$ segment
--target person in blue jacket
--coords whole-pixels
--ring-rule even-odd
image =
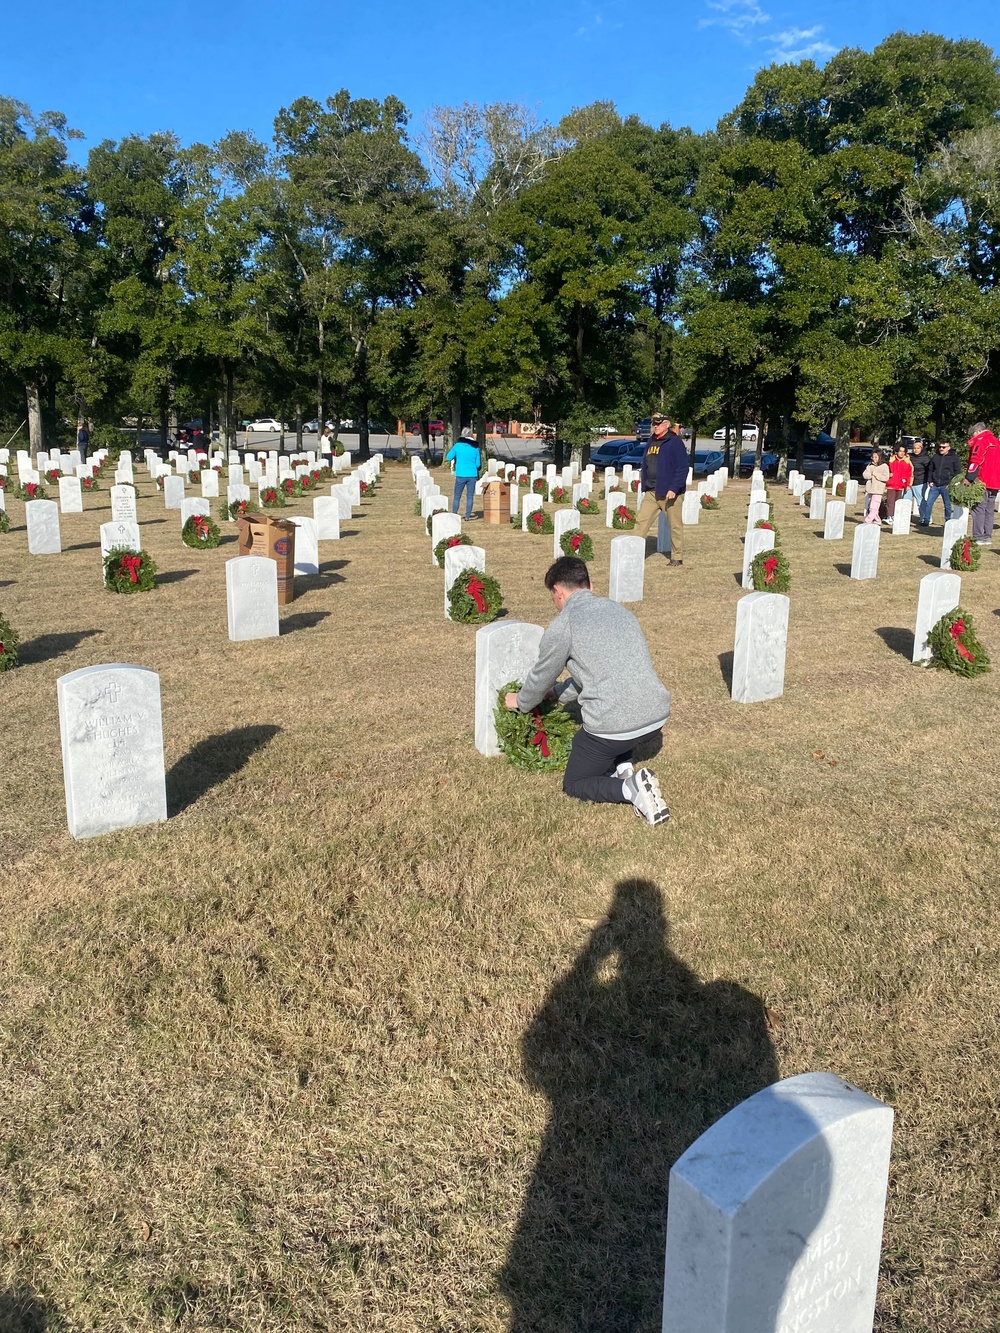
[[[465,520],[471,520],[475,486],[480,470],[480,451],[473,432],[468,427],[461,431],[459,438],[446,455],[445,462],[455,461],[455,482],[452,511],[458,514],[463,490],[466,495],[466,507]]]
[[[654,520],[661,511],[666,515],[670,527],[671,545],[670,566],[680,566],[683,562],[683,529],[681,519],[681,498],[685,492],[689,464],[687,451],[680,433],[680,423],[673,424],[662,414],[657,413],[652,416],[652,433],[643,458],[642,469],[643,500],[636,520],[635,533],[645,539]]]

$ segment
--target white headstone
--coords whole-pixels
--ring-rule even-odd
[[[352,518],[352,506],[350,497],[342,484],[331,485],[330,492],[331,497],[337,501],[339,508],[339,516],[341,523]]]
[[[448,596],[452,586],[461,573],[468,569],[474,569],[480,572],[485,572],[486,551],[478,546],[457,546],[445,550],[444,576],[444,607],[445,617],[450,619],[450,611]]]
[[[955,542],[966,535],[965,530],[965,525],[962,520],[954,518],[945,522],[943,533],[940,562],[940,566],[943,570],[949,567],[952,548]]]
[[[892,1109],[830,1073],[808,1073],[788,1078],[748,1098],[704,1133],[678,1160],[670,1172],[662,1330],[670,1333],[872,1333],[893,1123]]]
[[[877,571],[881,529],[879,525],[862,523],[856,526],[853,542],[850,578],[858,580],[876,579]]]
[[[361,502],[360,485],[360,480],[356,475],[352,475],[345,478],[342,484],[351,501],[352,507],[360,506]]]
[[[810,519],[816,521],[825,519],[825,515],[827,499],[826,491],[820,487],[814,487],[810,493],[810,502],[809,515]]]
[[[161,821],[167,818],[159,678],[155,672],[130,664],[90,666],[59,677],[57,687],[68,827],[73,838],[88,838],[116,830]]]
[[[769,516],[770,503],[766,502],[756,502],[750,505],[748,509],[747,522],[747,531],[752,530],[758,520],[767,520]]]
[[[635,535],[623,535],[611,539],[610,555],[609,599],[621,603],[643,601],[644,586],[645,538]]]
[[[696,492],[686,491],[683,495],[681,516],[683,525],[697,525],[699,521],[700,509],[700,498]]]
[[[338,499],[332,496],[315,496],[313,500],[313,518],[316,528],[316,540],[340,540],[340,505]]]
[[[539,494],[529,493],[521,498],[521,523],[522,531],[527,531],[527,519],[529,514],[544,507],[542,496]]]
[[[251,491],[248,485],[241,483],[232,483],[227,486],[226,501],[227,508],[233,504],[239,502],[249,502],[251,498]]]
[[[553,550],[554,558],[558,558],[563,554],[561,549],[560,542],[563,535],[570,531],[578,530],[581,526],[579,512],[572,508],[555,510],[553,515],[554,525],[554,535]]]
[[[954,505],[952,513],[952,521],[959,525],[957,531],[959,536],[964,536],[968,535],[969,511],[967,508],[958,505]]]
[[[773,549],[775,536],[773,529],[754,528],[747,531],[744,543],[742,581],[742,587],[746,589],[752,589],[752,564],[755,557],[762,551]]]
[[[59,499],[60,513],[83,512],[82,492],[81,479],[76,476],[61,476],[59,480]]]
[[[520,490],[517,484],[511,483],[509,497],[509,513],[512,515],[519,513],[520,495]]]
[[[892,536],[908,535],[910,531],[913,500],[900,498],[896,502],[892,522]]]
[[[737,607],[732,689],[732,697],[735,702],[752,703],[780,697],[783,691],[789,603],[789,598],[782,594],[761,591],[750,593],[739,600]]]
[[[277,562],[265,557],[243,556],[226,561],[226,573],[228,636],[233,642],[279,636]]]
[[[421,518],[425,520],[433,514],[449,508],[449,504],[446,498],[439,493],[428,492],[421,501]]]
[[[125,484],[111,486],[110,493],[112,522],[137,521],[136,491],[133,486]]]
[[[180,525],[182,530],[189,519],[196,515],[210,517],[210,502],[202,497],[190,497],[183,500],[180,509]]]
[[[57,554],[61,552],[61,542],[58,503],[47,500],[26,501],[24,507],[27,526],[28,552],[33,555]]]
[[[628,497],[624,492],[616,490],[610,490],[606,496],[606,526],[612,529],[614,512],[619,506],[627,506],[628,502]]]
[[[303,516],[293,516],[291,520],[296,526],[295,540],[294,571],[295,575],[313,575],[319,573],[318,541],[314,519]]]
[[[475,737],[476,750],[482,755],[494,756],[500,753],[494,721],[497,693],[508,682],[518,680],[523,682],[535,661],[543,631],[539,625],[514,621],[499,621],[480,627],[476,634]]]
[[[835,493],[837,488],[844,480],[843,474],[837,473],[831,476],[830,485],[831,483],[831,491]]]
[[[929,632],[942,616],[954,610],[959,604],[961,592],[961,578],[958,573],[938,571],[925,575],[920,582],[912,661],[916,663],[930,660],[932,655],[928,640]]]
[[[219,474],[212,469],[203,469],[200,473],[201,490],[203,498],[217,498],[219,495]]]
[[[163,483],[164,505],[166,510],[180,510],[185,494],[185,486],[183,477],[175,475],[165,477]]]
[[[113,549],[122,548],[137,552],[141,551],[141,536],[138,524],[132,521],[122,521],[120,522],[111,522],[100,525],[100,536],[102,561]]]
[[[845,503],[848,505],[857,505],[859,484],[856,479],[849,479],[845,484]]]
[[[827,503],[825,516],[824,539],[829,540],[838,540],[843,538],[846,506],[845,501],[832,500]]]
[[[800,483],[799,498],[800,507],[805,507],[806,503],[811,503],[811,494],[814,488],[814,483],[804,478]]]
[[[433,515],[431,523],[431,559],[436,568],[434,552],[439,542],[447,537],[461,535],[462,529],[462,520],[460,515],[451,513],[447,511],[441,511]]]

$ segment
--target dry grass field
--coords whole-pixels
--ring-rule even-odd
[[[918,583],[941,544],[938,536],[883,537],[878,580],[859,584],[846,577],[853,523],[835,545],[775,486],[776,518],[794,573],[785,697],[766,705],[732,705],[723,674],[732,644],[747,483],[733,483],[687,538],[683,570],[651,556],[639,615],[674,707],[656,767],[674,818],[654,831],[618,808],[570,804],[552,775],[527,776],[473,750],[474,629],[443,620],[442,581],[413,508],[409,469],[388,462],[383,485],[283,613],[279,640],[231,644],[226,635],[224,563],[236,544],[194,553],[143,472],[138,478],[140,528],[164,578],[152,594],[119,598],[102,591],[97,525],[110,517],[107,487],[62,521],[63,555],[28,558],[21,505],[10,499],[11,533],[0,539],[0,608],[22,633],[24,665],[0,678],[3,744],[0,865],[0,1330],[376,1330],[394,1333],[651,1333],[659,1328],[667,1172],[678,1154],[719,1115],[778,1076],[831,1069],[895,1106],[897,1115],[877,1322],[880,1333],[979,1333],[1000,1323],[997,1049],[1000,953],[998,926],[997,676],[968,681],[908,663]],[[160,672],[171,818],[164,824],[77,843],[66,834],[55,680],[77,667],[120,660]],[[475,522],[511,616],[545,622],[553,612],[542,582],[552,542]],[[962,589],[984,644],[1000,660],[1000,546]],[[595,538],[594,587],[606,593],[610,531],[585,519]]]

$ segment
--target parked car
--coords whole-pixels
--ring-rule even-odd
[[[724,465],[725,459],[724,451],[718,450],[696,449],[693,467],[694,476],[704,476],[708,475]]]
[[[638,443],[645,444],[649,439],[651,435],[652,427],[651,417],[647,417],[636,423],[635,431],[636,435],[636,439]]]
[[[607,424],[594,428],[597,435],[606,437],[611,436],[617,436],[622,434],[615,426]]]
[[[744,423],[742,434],[742,440],[756,443],[759,432],[759,426],[749,423]],[[713,439],[717,441],[724,441],[726,436],[726,427],[721,427],[714,432]],[[731,441],[735,433],[735,430],[731,428],[730,433]]]
[[[613,467],[617,468],[626,464],[637,466],[641,464],[645,451],[645,447],[634,440],[628,439],[604,442],[591,451],[590,461],[598,467]]]
[[[777,472],[779,457],[777,453],[769,451],[763,451],[761,455],[761,469],[765,477],[774,477]],[[756,465],[756,450],[741,452],[739,463],[739,477],[750,477]]]
[[[274,418],[261,418],[250,422],[246,428],[248,432],[274,433],[278,433],[282,432],[284,428],[281,422]]]

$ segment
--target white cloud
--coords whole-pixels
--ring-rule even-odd
[[[764,11],[756,0],[710,0],[708,8],[716,13],[716,17],[703,18],[699,23],[700,27],[718,26],[726,29],[742,40],[749,41],[748,34],[754,27],[771,22],[771,16]]]
[[[793,63],[807,59],[823,59],[834,54],[837,48],[825,41],[819,39],[824,29],[820,24],[808,29],[794,27],[779,33],[763,35],[757,40],[769,42],[770,48],[769,55],[772,61],[779,63]]]

